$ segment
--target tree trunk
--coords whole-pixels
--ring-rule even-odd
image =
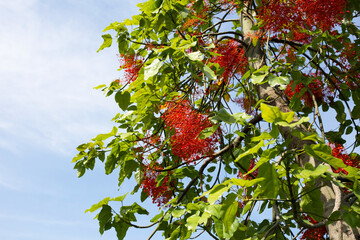
[[[252,1],[245,1],[243,13],[241,13],[240,17],[244,39],[244,41],[247,45],[245,54],[251,66],[255,69],[260,69],[265,63],[265,54],[261,45],[260,41],[258,41],[257,45],[253,46],[252,41],[252,37],[256,35],[255,31],[251,29],[254,24],[254,12],[245,4],[251,4]],[[329,217],[334,210],[338,210],[339,207],[346,204],[341,189],[337,186],[329,182],[323,183],[325,186],[320,189],[321,193],[321,197],[324,207],[324,216]],[[355,240],[360,238],[359,233],[359,229],[353,229],[344,221],[338,221],[326,226],[331,240]],[[270,87],[268,83],[255,86],[259,99],[267,100],[270,105],[277,106],[283,112],[289,112],[290,110],[289,105],[284,100],[276,91],[276,89]],[[280,129],[282,136],[286,139],[291,138],[293,144],[292,148],[302,149],[305,144],[313,144],[313,142],[305,141],[300,142],[300,141],[290,134],[290,128],[284,127]],[[321,163],[306,154],[303,154],[299,156],[298,162],[300,166],[304,167],[305,163],[310,163],[315,167]],[[303,131],[307,131],[304,125],[299,126]]]

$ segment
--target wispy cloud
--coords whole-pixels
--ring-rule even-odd
[[[100,94],[95,92],[92,87],[105,82],[109,82],[119,76],[116,67],[118,63],[114,51],[108,51],[101,54],[96,54],[96,49],[101,43],[100,37],[94,30],[93,22],[86,22],[90,19],[75,20],[75,16],[64,16],[63,22],[52,18],[45,19],[40,13],[35,1],[1,1],[0,22],[12,22],[0,25],[0,72],[1,76],[0,85],[2,92],[0,96],[0,107],[2,111],[0,130],[6,131],[16,137],[17,141],[12,144],[22,144],[30,141],[40,147],[66,154],[73,148],[74,139],[81,139],[85,135],[87,139],[97,132],[106,131],[110,126],[109,120],[118,109]],[[0,148],[11,149],[0,135]],[[97,26],[99,32],[105,26]],[[98,42],[93,40],[97,38]]]
[[[100,84],[109,82],[120,75],[117,70],[118,62],[115,48],[98,53],[96,51],[102,42],[101,36],[103,28],[113,21],[121,21],[134,13],[134,4],[140,0],[62,0],[0,0],[0,86],[0,196],[1,207],[0,222],[0,239],[20,240],[27,239],[99,239],[96,223],[92,221],[91,217],[82,215],[85,208],[99,198],[88,195],[100,193],[93,191],[94,186],[101,185],[104,192],[110,184],[103,187],[101,177],[86,178],[80,185],[70,163],[75,147],[102,132],[108,132],[113,124],[109,121],[119,110],[113,100],[92,88]],[[74,211],[81,213],[80,218]],[[77,220],[83,217],[87,220]],[[79,206],[85,202],[84,207]]]

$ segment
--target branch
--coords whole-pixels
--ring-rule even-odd
[[[275,222],[273,226],[268,230],[263,238],[265,240],[273,233],[275,229],[279,227],[281,221],[280,216],[280,214],[276,201],[273,206],[272,205],[275,216]]]
[[[216,236],[209,231],[205,226],[204,229],[213,239],[218,240],[219,240]]]

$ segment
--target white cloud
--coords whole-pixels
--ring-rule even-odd
[[[0,6],[4,7],[0,12],[0,21],[12,23],[0,25],[0,76],[0,88],[3,92],[0,96],[0,109],[2,109],[2,118],[0,124],[0,129],[12,134],[18,141],[12,143],[13,148],[18,148],[14,145],[30,141],[40,147],[47,148],[63,153],[68,152],[75,148],[73,139],[81,139],[85,135],[90,138],[96,133],[108,130],[111,117],[116,113],[116,105],[96,92],[92,87],[115,79],[120,74],[116,71],[117,63],[115,51],[107,51],[100,54],[96,54],[96,49],[101,42],[100,37],[91,25],[95,22],[86,22],[90,19],[81,19],[76,22],[76,16],[64,16],[64,21],[58,21],[54,18],[45,19],[38,11],[39,7],[35,7],[35,1],[18,1],[1,1]],[[0,136],[0,148],[11,150],[5,139]],[[99,30],[105,26],[98,26]],[[98,38],[98,42],[93,39]]]

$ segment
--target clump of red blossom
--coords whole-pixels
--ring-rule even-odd
[[[263,28],[275,34],[292,32],[294,40],[305,41],[308,37],[304,30],[308,30],[313,31],[317,29],[320,29],[324,31],[329,31],[341,21],[343,17],[346,4],[346,0],[286,0],[282,1],[278,0],[262,0],[262,7],[259,8],[258,16],[263,22],[264,26]]]
[[[160,166],[151,167],[145,165],[144,169],[143,170],[143,178],[140,186],[142,187],[144,192],[148,194],[152,199],[153,203],[156,203],[158,207],[160,207],[167,203],[172,198],[173,192],[171,189],[171,181],[169,180],[169,176],[172,172],[168,172],[164,179],[162,184],[158,186],[157,185],[157,176],[161,173],[158,171],[164,169]]]
[[[326,235],[328,234],[328,233],[325,226],[322,227],[313,229],[306,229],[302,234],[300,237],[301,240],[324,240]],[[310,221],[313,224],[319,223],[318,222],[309,216],[305,214],[303,214],[303,218]]]
[[[232,40],[226,40],[216,44],[216,46],[213,51],[215,53],[220,54],[220,56],[213,56],[210,61],[213,63],[218,63],[221,68],[224,68],[224,73],[223,71],[222,76],[223,81],[227,82],[234,74],[238,73],[242,74],[246,72],[246,69],[248,65],[248,61],[245,56],[245,52],[240,43],[235,40],[231,39]]]
[[[185,100],[178,100],[180,101],[168,102],[164,106],[166,109],[162,117],[164,119],[165,127],[174,130],[174,134],[170,137],[170,142],[172,147],[172,151],[174,155],[189,163],[202,157],[213,153],[217,147],[219,135],[219,131],[217,131],[212,135],[205,139],[200,139],[199,134],[205,129],[212,126],[212,124],[208,118],[208,116],[195,111],[191,106],[189,101]]]
[[[121,54],[120,57],[120,69],[124,69],[124,79],[120,81],[125,84],[131,83],[137,79],[139,72],[143,64],[143,59],[142,57],[135,54]]]
[[[285,95],[291,100],[296,94],[296,97],[300,98],[307,106],[312,107],[314,106],[314,104],[312,96],[313,94],[317,102],[322,102],[326,101],[330,94],[330,92],[328,88],[323,86],[325,85],[317,78],[314,78],[312,82],[307,85],[307,89],[304,93],[304,94],[300,96],[300,91],[306,86],[302,83],[296,85],[294,90],[293,92],[292,87],[294,83],[292,80],[285,90]]]
[[[332,149],[332,156],[333,156],[342,160],[345,165],[350,166],[357,168],[360,168],[360,159],[355,157],[352,157],[346,153],[344,148],[341,144],[335,143],[331,143],[333,144],[329,144]],[[346,176],[348,173],[348,172],[342,168],[337,168],[339,169],[333,169],[334,172],[337,173],[341,172],[345,174]]]

